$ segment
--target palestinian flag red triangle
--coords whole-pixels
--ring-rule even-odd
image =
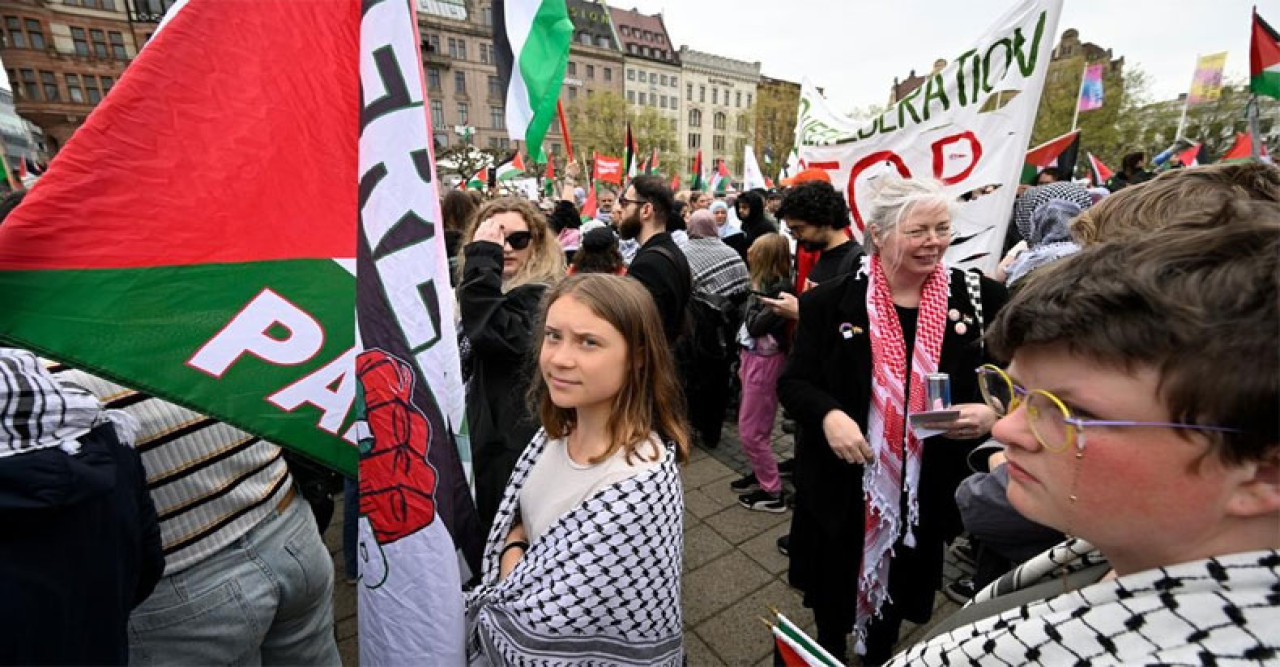
[[[1088,153],[1088,157],[1090,164],[1090,172],[1091,178],[1095,187],[1103,187],[1111,179],[1114,174],[1102,161],[1095,157],[1092,153]]]
[[[1048,168],[1055,168],[1064,175],[1064,179],[1070,179],[1076,164],[1079,146],[1080,131],[1076,130],[1050,140],[1028,151],[1024,163],[1022,183],[1034,184],[1039,171]]]
[[[360,3],[260,0],[247,12],[237,3],[191,0],[169,17],[104,100],[60,152],[24,201],[0,226],[0,338],[150,393],[163,396],[282,444],[307,443],[307,453],[331,465],[354,472],[356,449],[343,439],[354,420],[354,380],[340,372],[353,365],[358,184],[357,144],[362,123],[359,69]],[[302,381],[316,382],[319,393],[303,391]],[[311,402],[322,394],[329,404]]]

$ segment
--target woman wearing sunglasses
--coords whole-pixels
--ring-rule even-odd
[[[533,329],[545,290],[565,275],[564,252],[550,233],[545,216],[526,200],[507,197],[489,201],[478,210],[466,232],[460,266],[462,279],[457,289],[461,329],[470,344],[471,375],[467,393],[467,414],[476,480],[476,503],[484,531],[491,525],[511,470],[538,427],[522,400],[529,382],[528,364],[532,356]]]
[[[1010,502],[1023,516],[1074,536],[997,580],[927,639],[896,658],[894,665],[989,664],[1276,664],[1280,659],[1280,360],[1280,273],[1280,204],[1230,204],[1208,225],[1173,225],[1139,240],[1094,246],[1028,279],[992,326],[988,342],[996,353],[1011,360],[1007,370],[985,365],[978,372],[985,401],[1002,416],[993,433],[1006,447]]]
[[[961,531],[953,493],[965,475],[965,457],[996,421],[994,412],[982,402],[972,370],[985,361],[980,341],[983,317],[990,319],[1006,299],[1003,285],[947,266],[941,261],[951,241],[951,199],[936,182],[881,178],[864,240],[870,253],[859,270],[809,291],[800,301],[800,321],[787,366],[778,383],[779,399],[798,422],[795,510],[788,543],[791,582],[805,592],[805,604],[814,610],[819,643],[837,657],[847,653],[847,635],[854,629],[864,664],[880,664],[891,656],[902,619],[922,624],[931,617],[935,592],[941,585],[944,540]],[[913,432],[907,416],[931,410],[925,398],[928,373],[949,373],[956,417],[933,424],[938,437]]]

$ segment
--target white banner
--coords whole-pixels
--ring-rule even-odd
[[[748,145],[745,147],[744,166],[744,175],[743,190],[746,191],[759,188],[760,189],[766,188],[765,179],[756,160],[752,146]]]
[[[993,270],[1000,259],[1003,240],[1050,59],[1063,0],[1025,0],[1001,17],[971,48],[956,56],[944,70],[927,76],[922,85],[866,124],[833,112],[809,80],[803,83],[797,128],[802,166],[827,170],[834,185],[848,196],[856,234],[860,240],[871,203],[871,181],[890,170],[907,177],[936,178],[957,198],[972,192],[979,196],[958,202],[953,224],[954,236],[945,259],[953,266]]]

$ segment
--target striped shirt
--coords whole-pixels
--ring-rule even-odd
[[[281,448],[225,423],[84,372],[53,363],[49,368],[61,382],[80,386],[95,394],[107,409],[121,410],[136,419],[141,427],[136,443],[147,475],[147,484],[160,521],[167,576],[203,561],[249,531],[269,515],[285,497],[292,484]]]

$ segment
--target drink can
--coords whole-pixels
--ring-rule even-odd
[[[946,373],[932,373],[927,375],[927,392],[928,410],[942,410],[951,407],[950,376]]]

